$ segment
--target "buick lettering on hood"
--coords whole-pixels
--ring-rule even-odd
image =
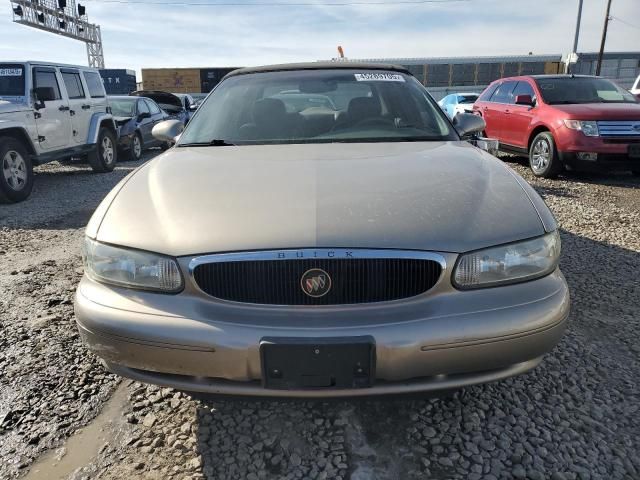
[[[560,239],[556,221],[539,195],[516,173],[478,146],[492,144],[490,140],[467,141],[485,129],[482,118],[462,113],[450,122],[424,88],[406,69],[389,65],[343,62],[281,65],[235,70],[215,88],[183,131],[182,123],[171,119],[155,125],[153,133],[161,142],[176,142],[174,147],[138,168],[109,193],[88,223],[84,245],[84,276],[78,288],[75,307],[78,326],[84,340],[112,372],[137,380],[206,394],[283,397],[339,397],[429,392],[500,380],[529,371],[557,344],[564,332],[569,311],[568,287],[559,269]]]

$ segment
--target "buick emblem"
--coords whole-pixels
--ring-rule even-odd
[[[300,281],[303,292],[310,297],[317,298],[324,296],[331,290],[332,283],[331,278],[328,273],[321,269],[317,268],[313,268],[306,271],[302,276]]]

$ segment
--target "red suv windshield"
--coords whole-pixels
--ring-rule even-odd
[[[607,79],[587,77],[551,77],[549,78],[539,78],[535,79],[542,96],[545,103],[550,104],[574,104],[597,103],[637,103],[637,100],[628,92]]]

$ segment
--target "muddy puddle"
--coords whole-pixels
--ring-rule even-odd
[[[100,449],[103,445],[112,441],[117,429],[117,424],[123,421],[121,413],[127,402],[127,390],[123,381],[108,401],[104,406],[100,414],[88,425],[71,436],[62,447],[48,452],[36,461],[22,480],[65,480],[77,470],[89,464],[98,454]]]

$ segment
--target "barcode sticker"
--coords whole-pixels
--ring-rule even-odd
[[[397,82],[406,82],[403,76],[398,74],[384,73],[356,73],[355,76],[356,81],[374,81]]]
[[[19,68],[0,68],[0,76],[22,76],[23,69]]]

